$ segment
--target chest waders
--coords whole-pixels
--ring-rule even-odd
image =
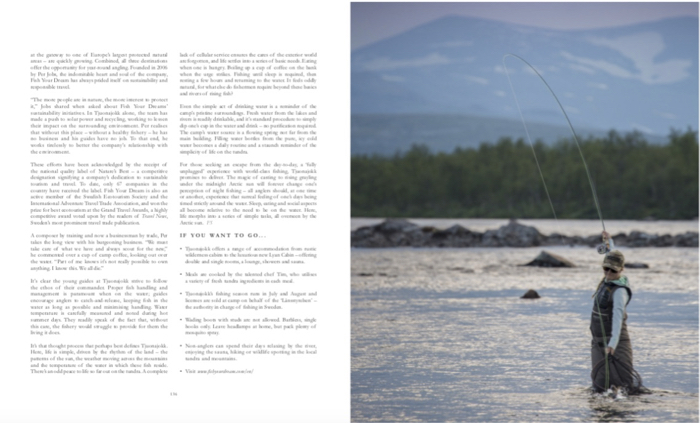
[[[618,289],[627,289],[630,300],[632,296],[631,290],[627,287],[620,286],[613,283],[602,280],[594,296],[595,298],[590,328],[593,337],[592,344],[592,368],[591,377],[594,389],[599,392],[606,392],[611,386],[624,387],[631,394],[643,392],[642,380],[638,373],[633,369],[632,350],[629,336],[626,327],[626,312],[622,319],[620,331],[620,338],[614,355],[606,353],[609,340],[612,336],[613,294]]]

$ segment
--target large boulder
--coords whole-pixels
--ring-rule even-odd
[[[542,251],[535,259],[528,263],[522,266],[550,267],[575,267],[575,265],[568,260],[560,256],[546,252],[547,251]]]
[[[629,247],[663,247],[672,245],[672,237],[669,235],[665,235],[661,236],[638,231],[632,231],[626,238],[624,244]]]
[[[529,226],[519,224],[516,220],[512,219],[508,224],[503,226],[496,230],[488,230],[483,234],[481,246],[484,247],[526,247],[539,246],[545,238],[536,228]]]
[[[698,232],[692,232],[688,231],[688,232],[674,236],[672,241],[674,246],[681,247],[698,247]]]
[[[422,227],[403,219],[390,218],[376,225],[362,227],[351,232],[351,246],[361,248],[402,247],[446,247],[450,248],[473,247],[527,247],[553,245],[580,245],[595,247],[602,243],[600,234],[585,236],[565,236],[554,233],[548,236],[542,234],[534,227],[519,224],[516,220],[512,220],[506,225],[494,230],[489,230],[484,233],[475,232],[456,224],[443,230],[428,226]],[[698,232],[688,232],[674,236],[650,234],[633,230],[630,234],[619,233],[613,237],[616,246],[625,247],[698,247]]]
[[[431,246],[456,248],[461,247],[472,247],[477,245],[481,242],[483,234],[471,231],[457,224],[456,224],[445,230],[436,230],[431,233],[429,241],[428,241]]]
[[[404,219],[388,219],[379,224],[359,228],[351,233],[351,245],[354,247],[367,248],[413,246],[424,245],[430,231],[426,231],[418,225],[411,223]]]

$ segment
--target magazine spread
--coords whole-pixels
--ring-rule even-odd
[[[4,34],[9,50],[3,57],[3,80],[10,95],[3,103],[7,148],[3,165],[4,219],[8,237],[2,248],[9,272],[3,310],[3,345],[2,422],[88,422],[349,421],[349,112],[349,4],[342,2],[204,2],[28,2],[15,5]]]

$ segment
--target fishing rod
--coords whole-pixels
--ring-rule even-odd
[[[565,118],[574,140],[584,166],[589,183],[596,208],[600,219],[604,235],[606,232],[605,225],[594,185],[584,156],[574,129],[572,124],[560,101],[550,86],[542,76],[531,64],[521,57],[510,53],[503,56],[502,60],[505,72],[508,79],[525,132],[530,145],[543,183],[548,200],[558,226],[558,221],[550,195],[532,142],[526,122],[516,95],[515,91],[505,60],[509,56],[520,60],[532,70],[546,87],[556,102]],[[610,385],[610,370],[609,361],[615,358],[605,350],[603,359],[595,365],[591,372],[591,376],[594,384],[599,389],[603,388],[606,392]],[[598,387],[595,381],[597,373],[603,365],[605,369],[605,378],[604,387]],[[604,239],[602,244],[596,247],[598,254],[605,254],[610,251],[610,244],[608,239]],[[598,303],[598,299],[596,294],[596,303],[598,310],[600,323],[604,341],[603,348],[607,342],[601,311]],[[636,375],[641,383],[641,378],[637,373]],[[625,363],[618,363],[623,366]]]
[[[531,147],[545,190],[548,200],[558,226],[558,221],[551,198],[549,194],[537,156],[519,103],[515,91],[505,60],[509,56],[520,60],[533,71],[547,88],[555,100],[565,118],[571,132],[584,166],[591,189],[594,201],[604,233],[605,231],[605,225],[594,185],[585,159],[572,124],[561,103],[549,85],[539,72],[528,62],[520,56],[510,53],[503,56],[502,60],[505,72],[523,125],[525,129],[526,136]],[[602,244],[596,247],[599,254],[605,254],[611,250],[607,240]]]

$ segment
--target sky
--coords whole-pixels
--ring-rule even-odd
[[[685,16],[698,17],[698,2],[525,2],[451,2],[447,3],[429,2],[413,2],[409,3],[397,2],[353,2],[351,8],[351,45],[353,50],[448,15],[457,15],[489,19],[550,29],[591,29],[626,25],[659,20],[664,18]]]

